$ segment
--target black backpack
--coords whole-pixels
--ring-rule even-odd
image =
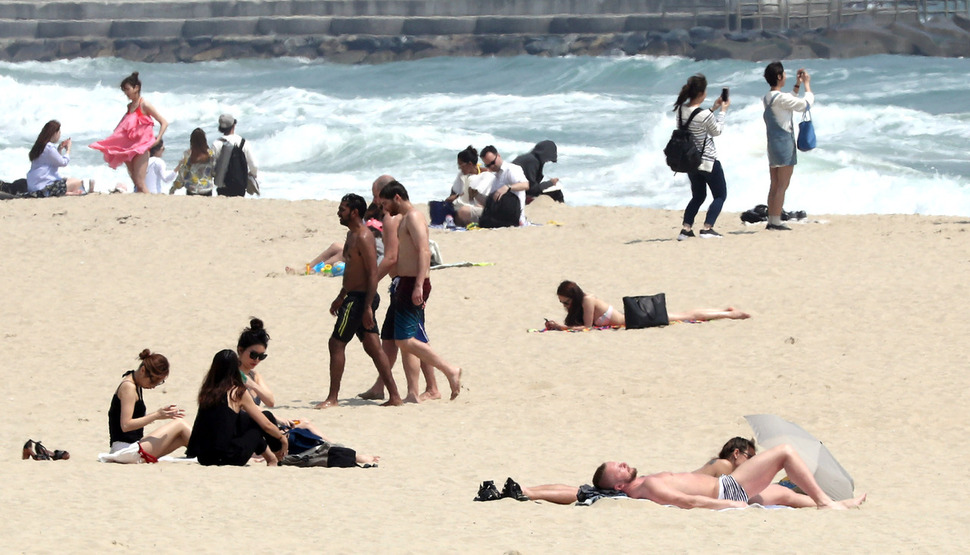
[[[490,228],[511,227],[518,226],[520,222],[521,203],[516,193],[508,191],[496,202],[492,195],[489,195],[479,221],[479,226],[483,228]]]
[[[231,146],[232,149],[230,153],[226,171],[223,181],[223,187],[219,187],[217,191],[220,196],[244,196],[247,190],[248,178],[248,165],[243,148],[246,139],[242,139],[239,145],[231,145],[227,142],[222,149]]]
[[[697,150],[693,135],[689,130],[689,125],[696,115],[701,112],[702,108],[698,107],[691,114],[686,124],[682,123],[681,110],[678,108],[678,128],[672,132],[671,138],[664,149],[667,165],[675,172],[686,173],[696,171],[701,164],[704,148],[706,148],[706,140],[701,152]]]

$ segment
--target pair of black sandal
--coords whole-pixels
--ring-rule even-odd
[[[68,452],[63,450],[56,450],[52,452],[39,442],[30,439],[24,444],[22,456],[24,460],[30,458],[34,460],[67,460],[70,456]]]
[[[501,492],[500,493],[492,481],[484,481],[480,487],[477,495],[473,501],[488,501],[506,498],[511,498],[520,501],[529,501],[528,497],[524,495],[519,484],[510,477],[508,477]]]

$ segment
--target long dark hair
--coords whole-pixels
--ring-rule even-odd
[[[209,370],[206,375],[200,388],[198,398],[199,408],[203,409],[217,405],[225,398],[227,392],[235,388],[232,400],[237,401],[247,392],[239,370],[239,359],[235,352],[229,349],[220,351],[214,356]]]
[[[268,333],[264,328],[263,322],[259,318],[251,317],[250,326],[242,331],[237,343],[237,350],[240,354],[246,349],[253,345],[262,345],[265,349],[268,345],[270,337]]]
[[[690,77],[682,88],[673,107],[674,112],[688,101],[693,99],[703,92],[707,90],[707,82],[706,77],[702,74],[697,74]]]
[[[561,282],[557,290],[557,295],[567,297],[570,301],[565,322],[566,326],[580,326],[584,324],[584,319],[583,302],[585,294],[581,288],[574,282],[567,280]]]
[[[42,153],[55,134],[60,131],[61,124],[56,120],[50,120],[45,124],[37,138],[29,153],[29,159],[31,162],[37,159]]]
[[[201,128],[195,128],[190,135],[190,150],[189,163],[197,163],[208,162],[210,158],[208,151],[209,151],[209,147],[205,133]]]

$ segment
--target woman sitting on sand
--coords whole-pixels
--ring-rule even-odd
[[[239,372],[250,395],[257,406],[262,403],[271,408],[276,406],[274,394],[256,367],[269,356],[266,352],[270,337],[261,320],[253,317],[250,322],[250,326],[242,331],[237,342],[237,353],[239,360]],[[293,428],[300,428],[308,430],[328,443],[334,443],[306,419],[294,420],[281,420],[272,418],[282,430],[289,430]],[[373,464],[379,461],[379,456],[358,454],[355,461],[359,464]],[[271,413],[263,412],[269,419]]]
[[[163,355],[144,349],[139,355],[141,363],[137,369],[127,372],[112,398],[108,414],[109,433],[111,453],[117,453],[124,449],[137,447],[137,451],[145,462],[157,462],[157,459],[187,445],[190,437],[190,430],[183,420],[184,411],[173,404],[162,407],[148,415],[142,394],[144,389],[152,389],[164,383],[169,374],[169,363]],[[144,433],[144,426],[161,419],[174,419],[146,436]]]
[[[185,187],[187,195],[212,196],[215,186],[215,171],[217,159],[208,144],[204,131],[200,128],[195,128],[190,135],[190,149],[186,150],[182,159],[176,169],[177,175],[169,193],[173,194],[180,188]]]
[[[31,167],[26,177],[28,189],[31,196],[50,197],[85,194],[82,179],[77,178],[63,177],[59,175],[58,169],[67,166],[70,161],[70,155],[72,143],[70,137],[61,142],[61,124],[55,120],[50,120],[45,124],[28,154],[31,163]],[[89,179],[89,188],[93,191],[94,181]]]
[[[556,330],[583,329],[593,327],[613,327],[624,326],[626,322],[624,314],[606,302],[586,293],[574,282],[566,280],[559,285],[557,292],[560,302],[567,311],[565,325],[546,319],[545,329]],[[712,309],[695,309],[687,312],[675,313],[668,312],[668,321],[705,321],[721,319],[745,319],[751,316],[747,313],[739,311],[731,306],[722,310]]]
[[[278,460],[286,455],[288,446],[286,434],[277,426],[270,413],[264,413],[259,411],[243,380],[238,356],[231,350],[225,349],[216,354],[200,388],[198,399],[199,407],[187,451],[188,455],[196,457],[201,465],[228,465],[245,466],[255,454],[261,454],[268,466],[277,466]]]

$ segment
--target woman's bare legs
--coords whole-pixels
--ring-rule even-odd
[[[144,193],[148,193],[147,186],[145,182],[147,173],[147,167],[150,154],[146,151],[126,163],[129,175],[133,183],[135,192]]]
[[[750,314],[738,310],[733,307],[728,307],[724,309],[694,309],[686,312],[672,313],[668,313],[668,321],[706,321],[722,319],[746,319],[750,317]]]
[[[804,494],[798,493],[789,488],[779,484],[770,484],[758,495],[749,498],[749,503],[755,503],[766,506],[771,505],[777,505],[798,508],[802,508],[817,507],[817,504],[808,496]]]
[[[731,475],[751,496],[761,494],[770,484],[775,475],[784,468],[790,478],[821,508],[844,509],[861,505],[867,499],[865,494],[856,498],[839,501],[833,501],[820,487],[806,464],[791,445],[783,444],[762,452],[738,467]]]
[[[76,178],[65,178],[66,186],[66,194],[71,196],[78,195],[82,195],[86,193],[83,187],[83,180]]]
[[[141,446],[144,451],[150,455],[157,458],[167,455],[181,447],[185,447],[188,443],[191,431],[188,425],[183,420],[174,420],[156,429],[150,434],[143,437],[140,441]]]
[[[786,192],[793,174],[794,166],[782,166],[780,167],[770,167],[770,187],[767,200],[769,218],[774,217],[780,219],[783,208]]]

